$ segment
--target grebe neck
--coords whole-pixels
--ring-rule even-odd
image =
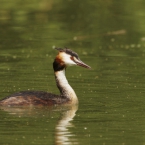
[[[65,68],[61,70],[55,72],[55,77],[57,86],[60,91],[60,92],[62,96],[67,98],[72,104],[77,104],[78,102],[77,96],[76,95],[74,91],[70,85],[69,84],[66,78],[65,73]]]

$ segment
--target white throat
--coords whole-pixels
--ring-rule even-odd
[[[77,104],[78,100],[76,95],[74,91],[70,85],[69,84],[66,78],[65,73],[65,69],[63,69],[63,70],[55,72],[55,76],[58,89],[59,88],[61,95],[65,96],[67,98],[71,101],[72,104]]]

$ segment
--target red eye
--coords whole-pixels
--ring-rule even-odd
[[[74,61],[74,57],[72,56],[69,58]]]

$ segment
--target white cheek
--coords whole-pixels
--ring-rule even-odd
[[[70,65],[76,65],[76,64],[72,59],[71,61],[70,55],[66,54],[67,53],[63,53],[61,54],[62,60],[66,65],[72,66]]]
[[[72,61],[69,61],[64,64],[71,66],[71,65],[75,65],[77,64]]]

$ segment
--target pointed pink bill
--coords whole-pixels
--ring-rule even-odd
[[[85,68],[91,69],[91,67],[83,62],[79,59],[74,58],[75,63],[79,66],[81,66]]]

